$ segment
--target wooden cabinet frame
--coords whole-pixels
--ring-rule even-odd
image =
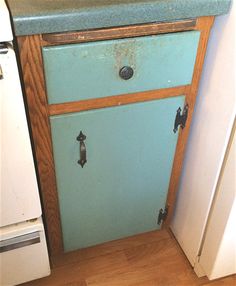
[[[168,210],[168,217],[164,224],[166,227],[169,224],[173,211],[178,182],[181,172],[184,153],[190,126],[199,82],[211,27],[215,17],[199,17],[201,18],[168,23],[156,23],[94,30],[63,33],[25,36],[21,36],[17,38],[24,84],[26,99],[29,113],[32,132],[34,149],[35,153],[41,194],[50,254],[55,255],[63,252],[62,236],[55,175],[49,119],[49,115],[61,114],[79,111],[146,101],[181,95],[185,95],[189,106],[188,119],[185,128],[179,131],[179,136],[172,171],[167,200]],[[188,85],[133,94],[127,94],[60,104],[54,104],[50,105],[47,103],[41,47],[45,46],[113,39],[133,37],[183,31],[198,29],[201,33],[193,76],[192,83]]]

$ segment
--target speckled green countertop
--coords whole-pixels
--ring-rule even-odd
[[[164,21],[170,21],[209,15],[220,15],[228,12],[230,5],[230,0],[138,0],[7,0],[13,20],[15,35],[24,35],[59,32],[88,29],[146,23]]]

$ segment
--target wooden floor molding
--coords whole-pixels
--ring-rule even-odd
[[[135,236],[115,241],[54,257],[51,262],[53,267],[51,276],[47,277],[23,284],[25,286],[123,286],[204,286],[236,286],[236,275],[213,281],[209,281],[206,277],[198,278],[192,268],[179,246],[172,235],[168,230],[161,230]]]

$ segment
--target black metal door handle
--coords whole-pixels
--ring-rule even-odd
[[[78,164],[80,164],[82,168],[83,168],[83,167],[87,161],[86,156],[86,147],[84,141],[86,138],[86,137],[82,132],[81,130],[80,132],[76,139],[80,142],[80,159],[78,160]]]

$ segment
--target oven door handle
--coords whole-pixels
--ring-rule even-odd
[[[0,43],[0,54],[7,54],[9,50],[9,44],[7,43]]]
[[[15,237],[7,239],[0,241],[0,253],[7,252],[5,251],[10,251],[15,249],[20,248],[38,243],[40,243],[40,233],[39,231],[35,231],[37,232],[30,233]]]
[[[9,49],[9,44],[7,43],[0,43],[0,55],[3,55],[8,53]],[[4,78],[3,71],[0,63],[0,80],[2,80]]]

